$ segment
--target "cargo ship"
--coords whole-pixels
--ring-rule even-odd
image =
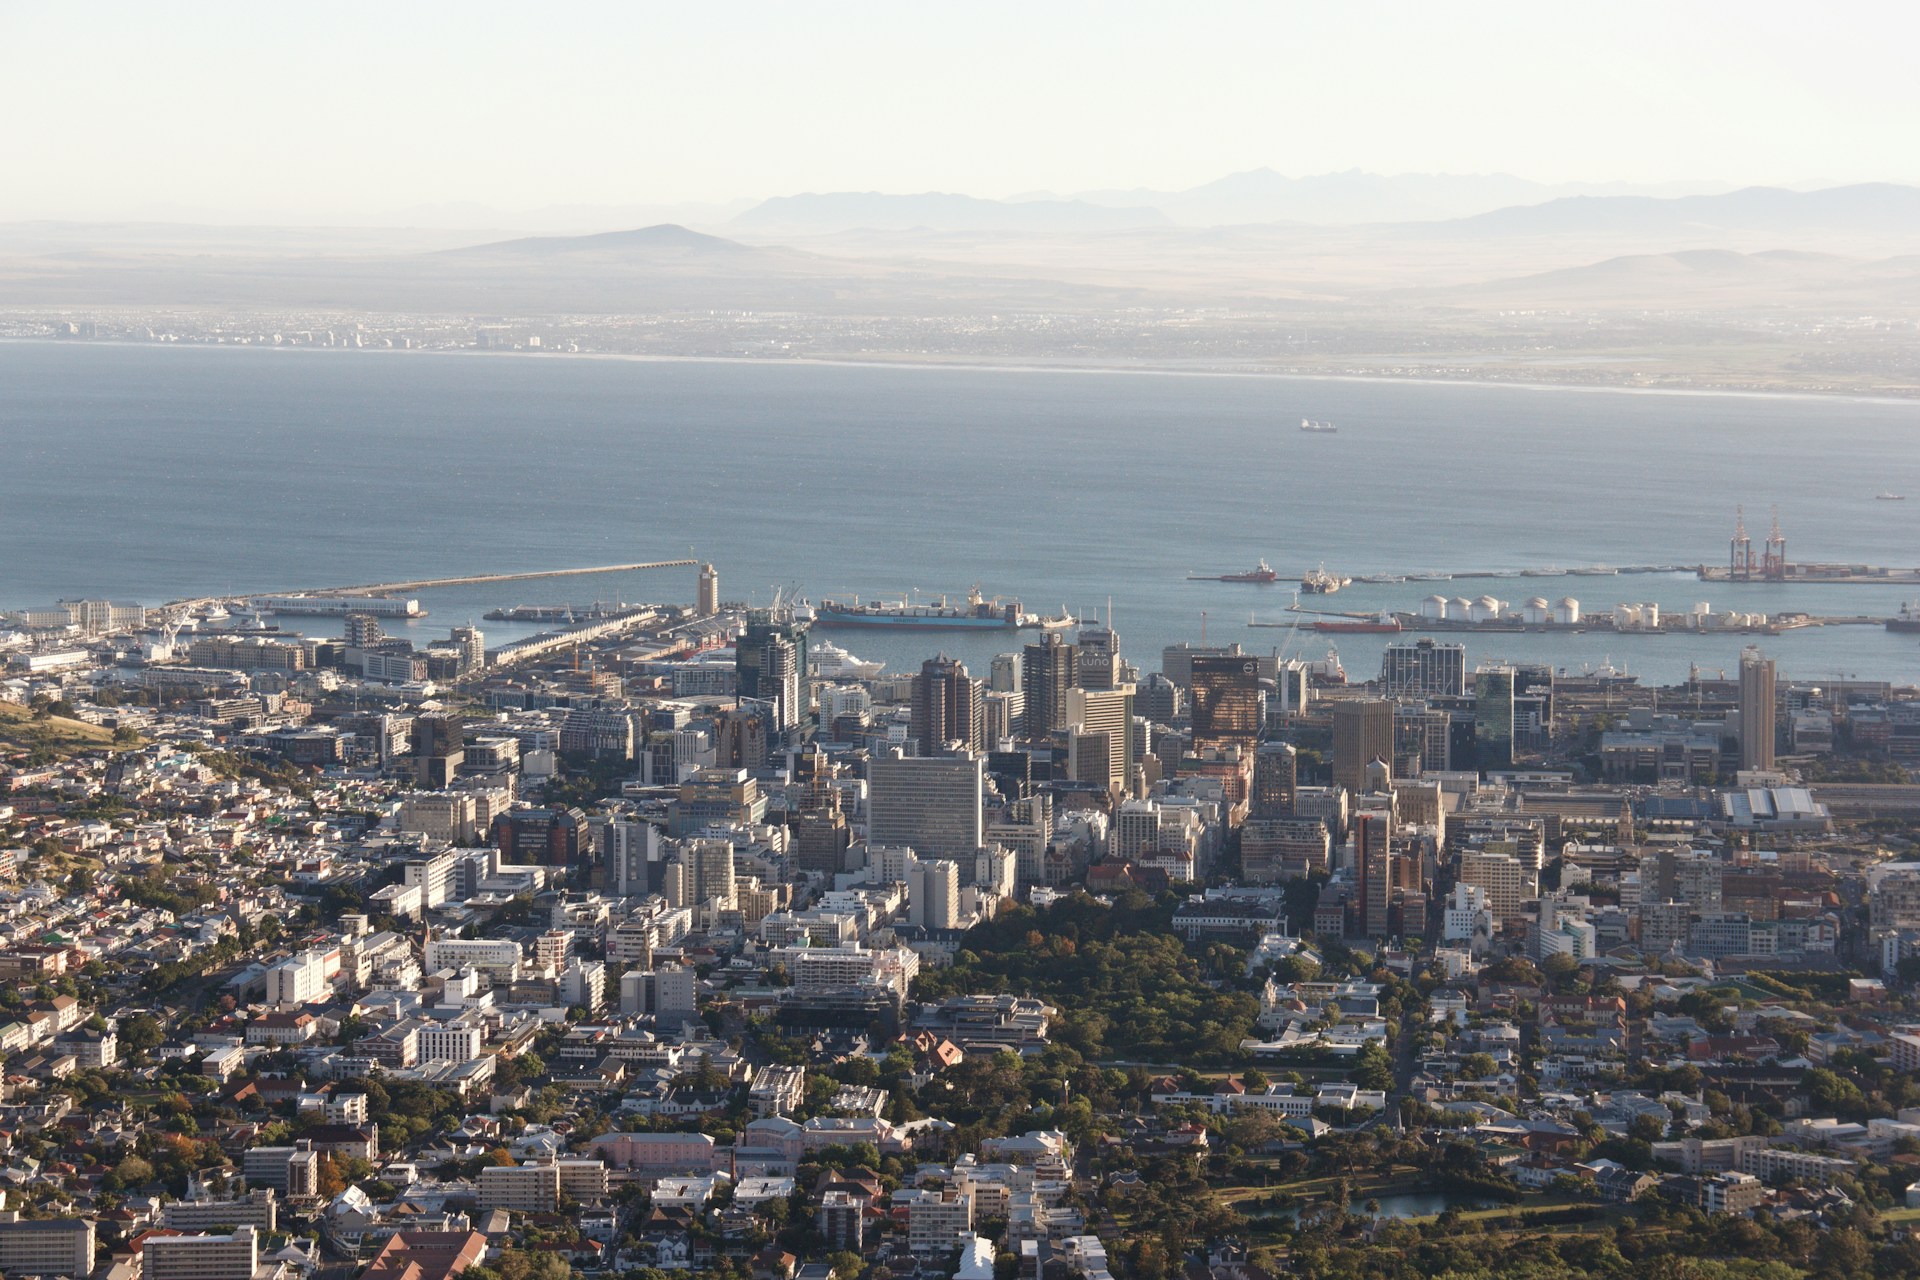
[[[1920,603],[1911,601],[1902,605],[1898,613],[1886,620],[1885,627],[1889,632],[1902,633],[1920,633]]]
[[[1338,433],[1339,427],[1331,423],[1315,421],[1303,418],[1299,429],[1303,432],[1322,434]]]
[[[1278,581],[1279,574],[1269,566],[1265,560],[1261,559],[1255,568],[1243,572],[1218,575],[1206,575],[1188,574],[1188,580],[1233,583],[1270,584]]]
[[[1024,612],[1020,602],[983,598],[977,587],[970,591],[964,604],[951,604],[945,595],[923,604],[904,600],[838,601],[823,598],[814,609],[814,625],[821,627],[878,627],[903,629],[990,630],[1010,630],[1026,628],[1057,628],[1072,625],[1075,620],[1063,612],[1060,618],[1043,618]]]

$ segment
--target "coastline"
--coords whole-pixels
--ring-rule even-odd
[[[9,345],[81,346],[249,352],[288,355],[477,357],[663,363],[836,367],[891,370],[1070,375],[1122,374],[1131,376],[1403,385],[1544,392],[1856,403],[1894,406],[1920,405],[1920,387],[1910,395],[1853,391],[1770,390],[1705,386],[1650,387],[1512,379],[1424,377],[1409,375],[1298,372],[1247,368],[1195,368],[1122,362],[1073,364],[1038,361],[930,360],[923,357],[888,359],[883,357],[814,355],[792,357],[646,354],[642,353],[453,349],[344,348],[250,344],[140,342],[121,339],[79,339],[52,337],[0,337],[0,342]]]

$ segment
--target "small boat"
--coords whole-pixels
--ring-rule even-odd
[[[1876,495],[1876,500],[1881,501],[1905,501],[1905,495],[1888,492],[1883,492]]]

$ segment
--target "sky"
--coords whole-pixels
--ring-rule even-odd
[[[367,3],[44,4],[0,1],[0,220],[174,217],[302,222],[435,215],[432,208],[671,205],[828,190],[952,191],[984,196],[1142,187],[1177,190],[1262,165],[1294,175],[1339,171],[1514,174],[1541,181],[1920,182],[1919,6],[1905,3],[1511,2],[1099,3],[1089,0],[848,3]]]

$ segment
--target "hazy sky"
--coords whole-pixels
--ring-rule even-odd
[[[1381,172],[1508,172],[1547,181],[1725,179],[1737,182],[1920,180],[1920,6],[1907,3],[1402,3],[1093,3],[1086,0],[847,3],[496,4],[350,3],[47,4],[0,0],[0,217],[106,218],[200,211],[301,220],[370,215],[453,201],[507,208],[715,201],[813,190],[947,190],[994,196],[1039,189],[1190,186],[1258,165],[1298,174],[1357,168]]]

